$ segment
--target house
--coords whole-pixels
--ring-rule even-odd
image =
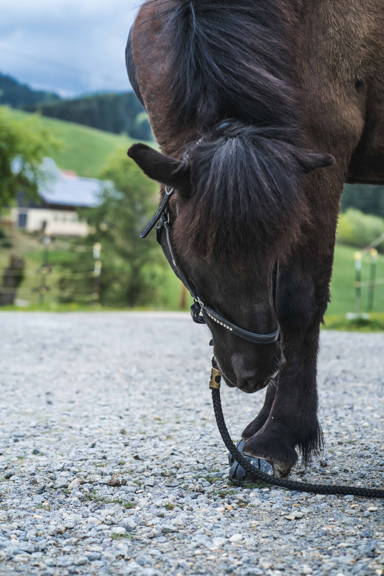
[[[31,233],[44,231],[45,234],[52,236],[81,237],[86,236],[89,231],[87,222],[79,216],[79,209],[96,207],[100,203],[102,190],[105,183],[97,179],[80,177],[73,172],[59,170],[53,160],[48,159],[44,161],[43,169],[44,177],[38,191],[39,200],[31,200],[23,194],[18,194],[17,205],[12,212],[13,223],[19,228]]]

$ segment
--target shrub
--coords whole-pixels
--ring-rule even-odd
[[[341,215],[339,221],[337,235],[337,240],[339,243],[348,245],[359,248],[364,248],[370,245],[373,241],[384,233],[384,219],[376,216],[368,215],[354,209],[350,209]]]

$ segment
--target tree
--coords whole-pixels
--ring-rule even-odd
[[[53,148],[57,143],[50,136],[47,131],[41,129],[34,118],[19,120],[7,109],[0,107],[0,209],[9,205],[21,188],[25,191],[35,191],[39,181],[42,177],[40,166],[44,157],[48,156]]]
[[[341,214],[338,225],[338,242],[344,244],[354,246],[361,249],[366,247],[384,234],[384,219],[373,215],[365,214],[355,209],[349,208],[347,211]]]
[[[96,278],[91,275],[71,278],[70,269],[65,279],[66,300],[70,299],[71,287],[73,294],[73,300],[79,300],[81,293],[88,295],[96,293],[96,283],[98,299],[101,304],[109,306],[124,307],[146,306],[157,302],[166,270],[164,259],[153,235],[143,241],[139,236],[141,230],[152,215],[157,205],[157,185],[147,179],[133,161],[127,158],[125,151],[120,151],[112,157],[100,176],[105,182],[101,203],[98,207],[85,211],[84,215],[94,231],[86,240],[86,249],[80,253],[78,261],[74,266],[84,270],[92,268],[92,246],[96,243],[101,243],[101,253],[102,271],[100,277]]]

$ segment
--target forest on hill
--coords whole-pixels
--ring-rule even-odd
[[[83,125],[116,134],[125,134],[130,137],[140,140],[149,141],[153,139],[149,122],[141,104],[133,92],[92,94],[70,99],[60,97],[57,93],[35,90],[11,77],[0,73],[0,105],[4,105],[30,112],[37,112],[45,116]]]
[[[60,97],[57,93],[33,89],[27,85],[19,82],[9,75],[3,74],[0,71],[0,105],[6,105],[13,108],[22,109],[35,106],[40,103],[55,102],[60,101]]]

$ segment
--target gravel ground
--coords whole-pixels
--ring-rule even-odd
[[[139,576],[171,575],[334,575],[383,575],[383,506],[381,501],[290,493],[275,489],[240,489],[227,484],[227,456],[214,422],[208,387],[209,363],[208,332],[194,325],[183,315],[121,313],[54,315],[3,312],[0,317],[2,341],[0,356],[0,576],[132,575]],[[323,333],[320,363],[321,417],[326,439],[325,453],[305,471],[299,468],[292,477],[317,481],[380,485],[383,478],[383,376],[384,336],[330,333]],[[250,396],[224,388],[223,393],[225,411],[234,439],[254,416],[264,394]]]

